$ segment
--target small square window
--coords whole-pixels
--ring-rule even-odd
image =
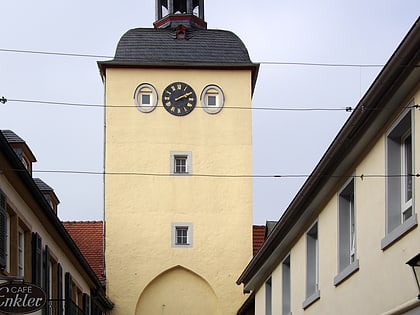
[[[207,105],[210,106],[217,106],[217,96],[215,95],[207,95]]]
[[[172,223],[172,247],[192,247],[192,231],[193,227],[192,223],[189,223],[182,222],[178,223]]]
[[[188,245],[188,227],[176,227],[175,230],[175,244],[178,245]]]
[[[192,174],[192,156],[191,152],[187,151],[171,151],[170,154],[170,174],[175,175],[188,175]]]
[[[141,93],[141,105],[146,106],[151,106],[151,93]]]
[[[175,167],[174,172],[177,173],[187,173],[187,156],[175,156]]]

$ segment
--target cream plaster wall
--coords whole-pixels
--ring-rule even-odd
[[[306,230],[293,246],[290,252],[291,260],[292,311],[293,315],[332,314],[350,315],[357,314],[382,314],[397,309],[403,305],[415,305],[417,290],[411,269],[406,265],[407,261],[418,253],[420,241],[420,229],[416,227],[386,249],[381,250],[381,241],[385,235],[385,180],[381,175],[386,174],[385,165],[385,132],[391,123],[383,129],[383,133],[360,160],[355,162],[354,169],[350,169],[348,175],[358,175],[355,179],[355,205],[357,249],[357,256],[360,268],[348,278],[342,282],[338,286],[334,286],[333,281],[338,272],[337,236],[338,216],[338,202],[336,193],[327,201],[317,217],[318,223],[319,258],[319,281],[320,299],[303,310],[302,303],[305,299],[306,255]],[[418,131],[420,127],[420,112],[414,108],[414,139],[415,172],[418,173],[420,162],[420,137]],[[262,298],[264,290],[263,285],[256,293],[256,315],[265,315],[264,299]],[[281,315],[281,292],[273,291],[273,314]],[[281,284],[281,265],[278,265],[272,275],[273,287]],[[420,194],[420,188],[417,177],[414,181],[414,201],[417,205]],[[401,107],[420,103],[420,92],[416,92],[413,103],[409,98]],[[415,215],[419,218],[419,209],[415,206]],[[340,190],[341,186],[336,186],[336,192]],[[380,175],[374,178],[367,175]],[[388,314],[401,314],[393,311]],[[363,179],[359,176],[365,174]]]
[[[109,298],[117,305],[111,314],[122,315],[135,314],[136,305],[145,287],[163,272],[179,265],[203,278],[215,293],[221,314],[235,314],[244,300],[241,287],[234,284],[237,278],[250,259],[252,252],[252,179],[240,175],[252,174],[251,111],[251,83],[250,71],[142,69],[106,69],[106,106],[106,115],[105,143],[106,149],[105,170],[106,261]],[[201,108],[198,99],[196,108],[187,116],[179,117],[171,115],[162,107],[161,94],[166,86],[177,81],[186,82],[193,87],[198,98],[206,84],[216,84],[224,91],[225,107],[219,114],[210,115]],[[156,88],[159,99],[158,106],[152,113],[142,113],[134,106],[133,97],[136,87],[142,83],[150,83]],[[170,151],[192,151],[192,174],[209,176],[170,176]],[[189,248],[171,248],[171,226],[172,222],[190,222],[193,226],[193,246]],[[169,305],[177,293],[158,303]],[[114,172],[145,174],[150,175],[110,175]],[[197,298],[195,292],[183,292],[193,299]],[[231,175],[240,177],[219,177],[213,175]],[[233,109],[228,107],[244,107],[249,109]]]

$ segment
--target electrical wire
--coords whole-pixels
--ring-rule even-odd
[[[269,61],[259,61],[258,63],[264,65],[278,65],[301,66],[305,66],[328,67],[345,67],[368,68],[377,68],[385,66],[381,64],[357,64],[335,63],[324,63],[302,62],[291,62]],[[107,55],[87,54],[72,53],[56,52],[42,51],[30,50],[26,50],[12,49],[0,48],[0,52],[18,53],[31,54],[48,55],[57,56],[72,57],[95,58],[103,58],[112,59],[115,57]],[[129,60],[128,58],[124,60]]]
[[[27,103],[49,105],[55,105],[75,107],[105,108],[132,108],[136,105],[108,105],[88,103],[76,103],[72,102],[52,101],[36,100],[20,99],[6,99],[4,96],[0,98],[0,103],[4,104],[8,102]],[[246,110],[276,111],[342,111],[351,112],[357,109],[349,106],[331,108],[313,107],[314,108],[308,107],[295,108],[289,107],[258,107],[224,106],[223,109]],[[364,111],[383,110],[384,108],[361,107],[360,110]],[[409,105],[404,108],[420,108],[420,105]],[[162,105],[156,105],[156,107],[161,108],[165,107]],[[197,105],[196,108],[203,108],[203,106]]]
[[[19,99],[7,99],[3,97],[0,98],[0,102],[4,103],[8,102],[29,103],[34,103],[48,105],[52,105],[71,106],[75,107],[108,108],[132,108],[136,105],[105,105],[99,104],[77,103],[70,102],[50,101],[37,100]],[[224,106],[223,109],[248,110],[275,111],[345,111],[349,112],[354,109],[350,107],[330,108],[290,108],[284,108],[262,107],[252,107],[230,106]],[[203,108],[203,106],[196,105],[196,108]],[[157,105],[155,106],[163,108],[163,105]],[[2,101],[4,98],[4,102]]]
[[[352,176],[345,175],[323,174],[318,175],[298,174],[265,174],[267,175],[259,174],[240,174],[236,175],[232,174],[189,174],[189,177],[226,178],[251,178],[259,179],[282,178],[306,178],[313,177],[336,178],[358,178],[362,180],[369,178],[389,178],[420,177],[419,173],[414,174],[394,174],[390,175],[386,174],[370,174],[350,175]],[[52,173],[59,174],[82,175],[97,175],[104,176],[102,175],[115,176],[133,176],[156,177],[173,177],[173,174],[163,173],[132,172],[114,172],[92,171],[64,170],[32,170],[33,173]],[[1,168],[0,173],[11,172],[27,172],[27,169],[15,169]]]

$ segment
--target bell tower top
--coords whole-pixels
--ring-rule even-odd
[[[207,24],[204,19],[204,0],[156,0],[156,20],[154,23],[154,28],[169,28],[174,29],[181,25],[187,28],[207,29]]]

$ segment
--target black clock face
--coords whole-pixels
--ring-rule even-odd
[[[181,82],[176,82],[171,84],[163,91],[162,98],[163,105],[166,110],[170,113],[177,116],[183,116],[189,114],[195,107],[197,98],[195,93],[191,86],[185,83]]]

